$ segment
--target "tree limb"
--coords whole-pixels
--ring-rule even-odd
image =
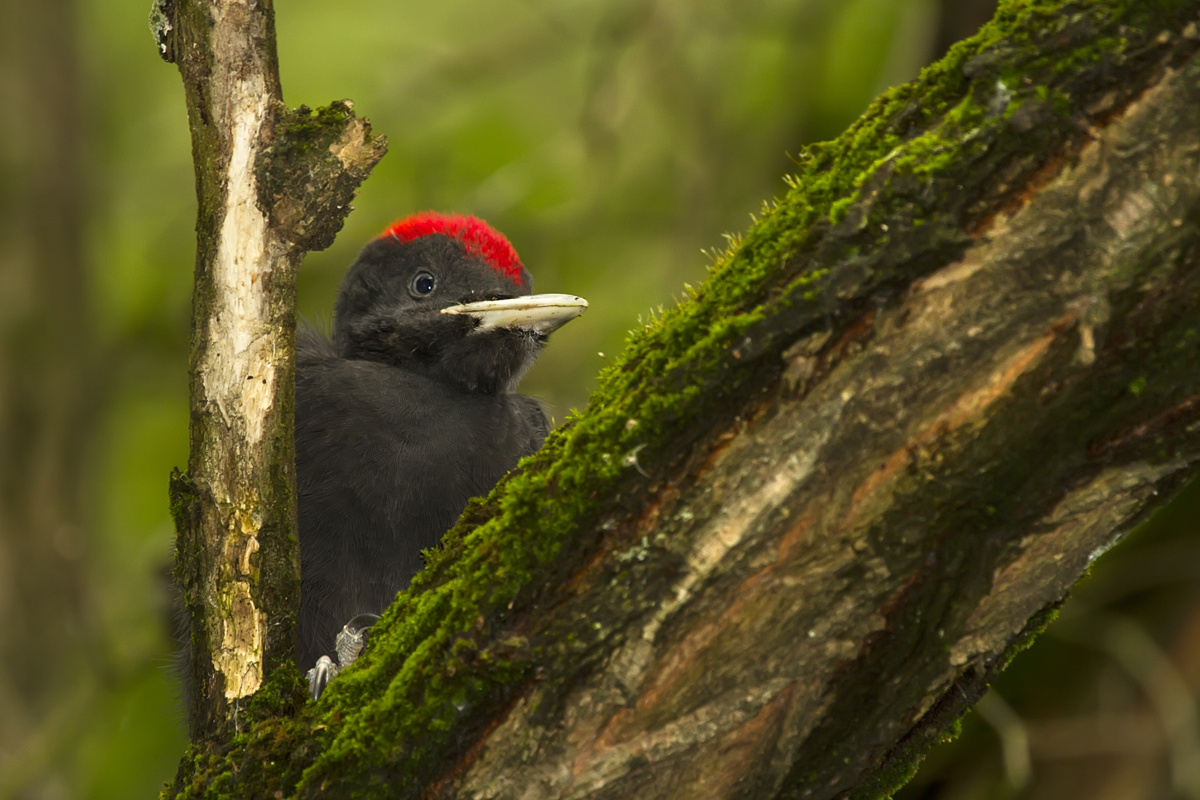
[[[430,564],[376,626],[368,653],[315,703],[296,711],[287,696],[228,751],[198,750],[177,777],[175,792],[432,798],[833,797],[885,795],[904,782],[926,747],[978,698],[989,680],[1041,627],[1091,561],[1195,473],[1200,459],[1200,373],[1197,352],[1200,288],[1200,3],[1009,3],[992,23],[911,84],[887,93],[839,140],[806,151],[787,195],[723,256],[695,296],[634,334],[621,363],[607,369],[593,399],[484,501],[472,504]]]
[[[341,101],[315,114],[304,108],[290,112],[281,104],[271,0],[159,0],[150,19],[164,59],[177,61],[186,92],[198,193],[197,249],[191,357],[191,448],[187,475],[172,476],[172,505],[178,531],[176,579],[183,589],[190,624],[189,713],[194,737],[222,739],[237,726],[241,702],[260,689],[273,669],[294,673],[294,628],[299,586],[299,562],[296,535],[293,431],[295,274],[305,251],[327,246],[341,226],[355,190],[384,152],[384,142]]]

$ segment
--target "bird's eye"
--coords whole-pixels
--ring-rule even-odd
[[[412,280],[410,287],[412,294],[416,296],[422,296],[430,294],[436,288],[436,279],[430,272],[422,271],[416,274]]]

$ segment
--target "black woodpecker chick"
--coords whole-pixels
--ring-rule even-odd
[[[488,492],[519,460],[541,446],[549,425],[538,401],[512,392],[521,376],[531,366],[551,332],[583,312],[587,302],[571,295],[530,295],[532,281],[507,239],[474,217],[422,213],[400,221],[367,245],[344,277],[335,306],[332,341],[312,329],[300,330],[297,347],[296,436],[302,576],[298,650],[299,667],[307,669],[333,648],[336,635],[355,617],[381,613],[423,564],[420,551],[436,546],[471,498]]]

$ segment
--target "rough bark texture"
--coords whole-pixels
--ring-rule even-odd
[[[365,658],[337,679],[320,703],[297,707],[286,691],[271,695],[276,708],[224,750],[196,750],[173,790],[207,796],[494,798],[727,798],[880,796],[902,783],[926,748],[978,698],[987,682],[1041,627],[1090,562],[1198,470],[1200,451],[1200,3],[1112,2],[1008,3],[988,26],[913,83],[884,95],[841,139],[806,151],[787,195],[717,262],[709,281],[687,301],[636,333],[590,403],[486,499],[470,507],[442,550],[378,625]]]
[[[164,59],[177,61],[186,92],[199,199],[191,361],[191,429],[188,474],[172,476],[172,505],[179,533],[176,576],[184,594],[190,626],[189,716],[194,737],[221,739],[238,728],[243,701],[261,688],[272,669],[294,672],[294,625],[299,585],[293,468],[294,316],[296,271],[305,252],[327,246],[340,228],[356,187],[383,154],[383,142],[341,102],[314,114],[303,108],[290,112],[282,106],[275,49],[272,3],[267,0],[163,0],[152,11],[151,22]]]

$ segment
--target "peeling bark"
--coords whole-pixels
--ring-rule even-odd
[[[183,590],[190,624],[189,713],[194,737],[222,739],[238,727],[241,704],[264,685],[272,670],[294,671],[294,623],[299,591],[299,563],[296,537],[293,429],[295,275],[305,251],[327,245],[341,225],[356,187],[382,155],[384,145],[343,101],[317,113],[283,108],[275,52],[272,4],[267,0],[161,0],[150,17],[163,57],[178,63],[186,91],[199,199],[191,366],[191,448],[187,476],[173,476],[171,497],[179,534],[176,576]]]
[[[915,83],[884,96],[841,139],[805,154],[790,193],[725,254],[697,295],[635,334],[621,363],[606,371],[594,399],[486,499],[471,506],[429,565],[376,626],[368,652],[315,703],[262,720],[231,752],[198,751],[176,779],[175,792],[291,797],[532,798],[826,798],[885,796],[906,780],[925,749],[980,696],[989,680],[1037,633],[1090,562],[1193,475],[1200,460],[1200,2],[1147,6],[1112,3],[1015,3]]]
[[[530,685],[445,782],[425,798],[836,797],[858,793],[887,760],[913,757],[896,743],[929,738],[972,703],[1042,611],[1054,608],[1090,563],[1195,471],[1200,459],[1200,358],[1195,331],[1200,315],[1200,135],[1200,64],[1192,60],[1163,78],[1023,192],[1018,205],[991,218],[960,256],[915,281],[891,303],[864,311],[832,346],[824,334],[800,339],[785,354],[785,376],[700,450],[704,461],[665,479],[624,533],[604,543],[609,556],[590,563],[542,630],[559,638],[585,620],[602,620],[607,650],[595,664]],[[1170,402],[1138,411],[1129,389],[1143,365],[1127,362],[1135,336],[1140,348],[1180,349]],[[628,614],[610,606],[604,586],[613,581],[645,583]]]

